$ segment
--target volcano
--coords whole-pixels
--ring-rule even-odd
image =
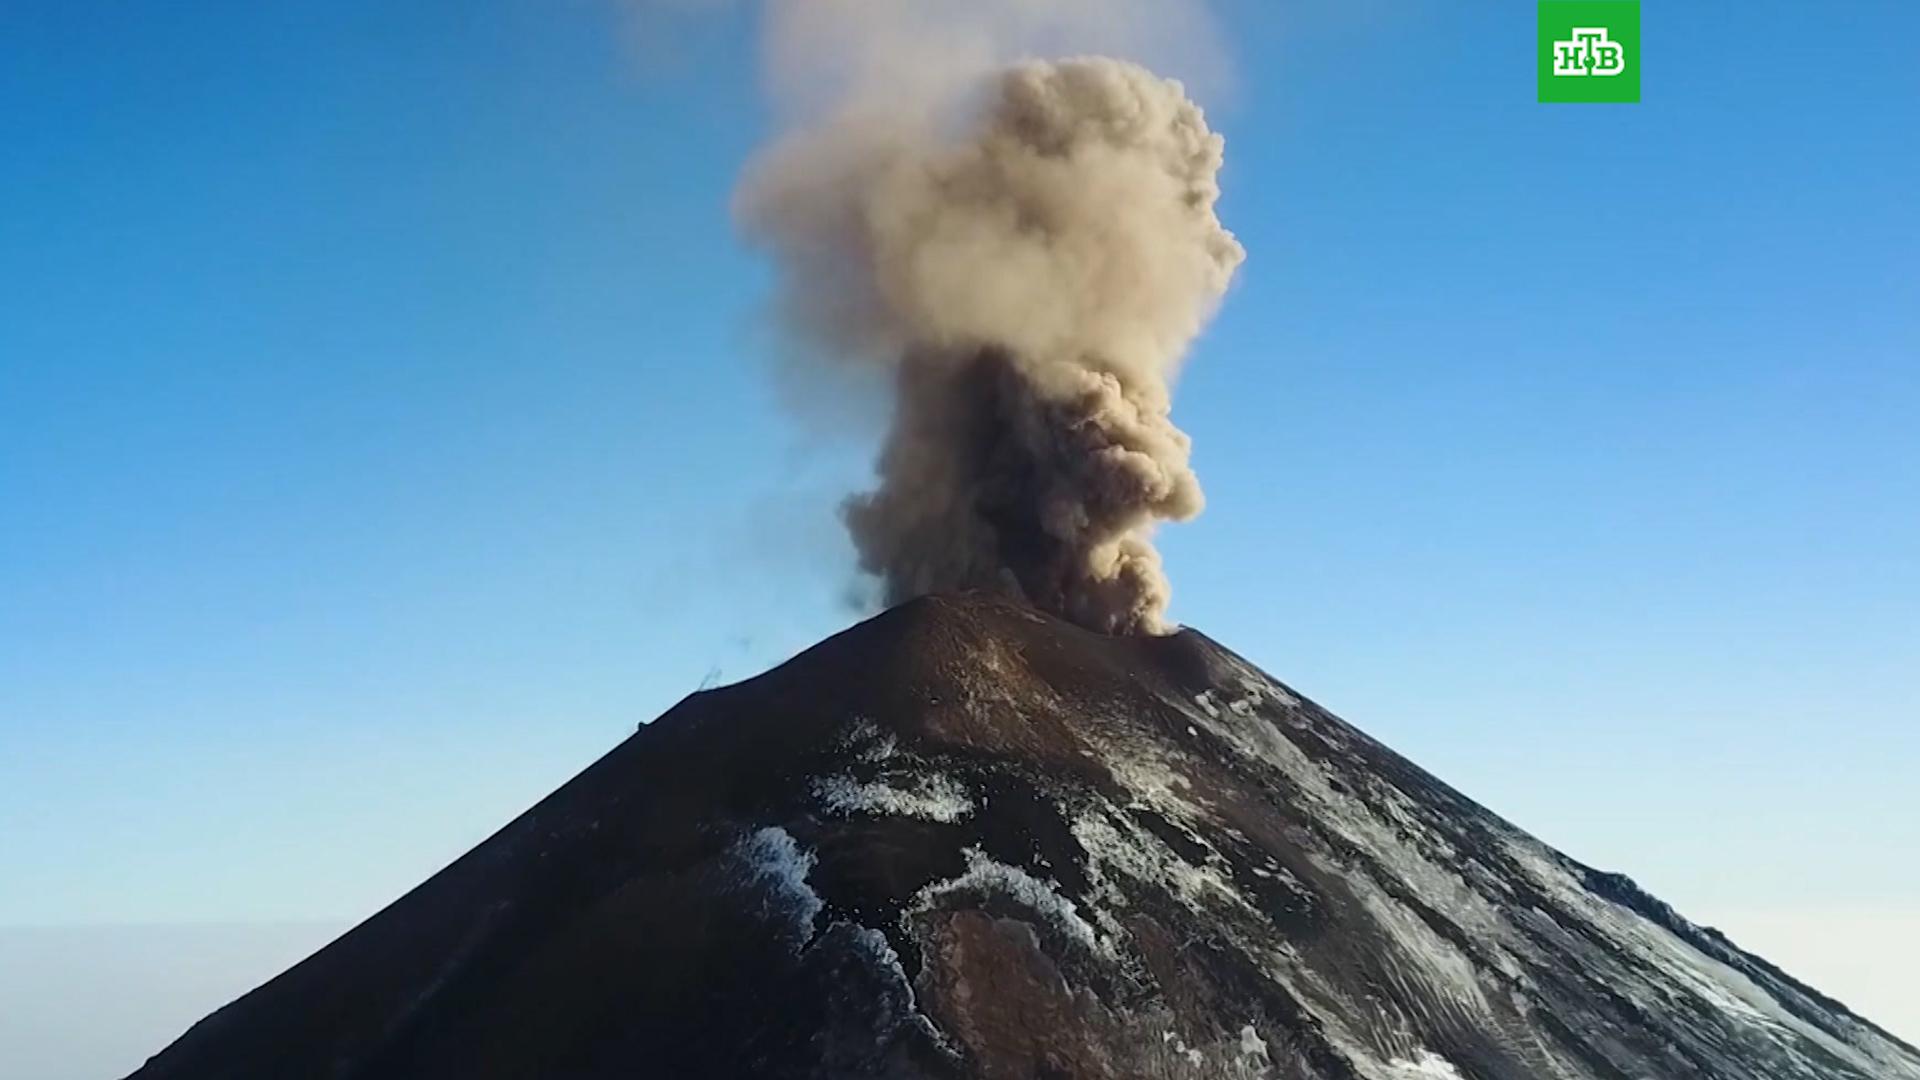
[[[759,678],[691,696],[477,848],[320,952],[201,1022],[133,1075],[141,1080],[492,1080],[496,1078],[1298,1078],[1302,1080],[1915,1080],[1920,1053],[1710,929],[1694,925],[1622,876],[1585,867],[1507,823],[1194,630],[1157,638],[1098,635],[1002,600],[969,595],[916,599],[833,637]]]

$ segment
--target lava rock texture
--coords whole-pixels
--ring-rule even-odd
[[[1546,847],[1198,633],[1126,638],[1098,635],[999,600],[962,595],[914,600],[828,640],[774,671],[735,686],[695,694],[470,853],[322,951],[202,1022],[134,1075],[142,1080],[491,1080],[495,1078],[1290,1078],[1323,1080],[1920,1080],[1920,1053],[1613,874],[1592,870]]]

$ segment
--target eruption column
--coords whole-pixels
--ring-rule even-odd
[[[758,160],[742,185],[737,208],[747,235],[774,255],[781,271],[783,316],[813,354],[888,368],[896,400],[873,491],[849,499],[843,511],[864,569],[880,577],[889,602],[940,589],[981,588],[1009,592],[1096,630],[1160,633],[1170,589],[1150,537],[1156,522],[1190,518],[1203,506],[1186,435],[1169,420],[1171,379],[1244,255],[1215,214],[1223,143],[1179,85],[1122,60],[1084,58],[1019,64],[998,73],[963,109],[897,108],[864,97],[849,101],[822,123],[795,131]]]

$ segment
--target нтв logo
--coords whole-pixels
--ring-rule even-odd
[[[1556,77],[1573,76],[1617,76],[1625,70],[1624,51],[1618,43],[1609,40],[1606,27],[1575,28],[1571,39],[1553,42],[1554,62],[1553,73]]]
[[[1541,102],[1639,102],[1639,3],[1635,0],[1540,0],[1538,11],[1538,93]]]

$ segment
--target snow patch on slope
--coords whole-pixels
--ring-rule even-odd
[[[1460,1073],[1444,1058],[1437,1054],[1422,1050],[1417,1059],[1411,1060],[1395,1058],[1388,1063],[1392,1080],[1463,1080]]]
[[[963,820],[974,811],[974,803],[968,790],[951,777],[938,773],[924,773],[861,781],[845,775],[835,775],[816,780],[812,786],[813,793],[829,810],[842,815],[866,814],[913,818],[951,824]]]
[[[997,862],[978,848],[965,849],[967,868],[960,876],[924,886],[916,896],[913,911],[933,910],[941,900],[956,893],[977,892],[1001,896],[1033,912],[1041,922],[1091,951],[1109,954],[1110,948],[1102,945],[1093,926],[1086,921],[1073,901],[1058,891],[1054,884],[1033,876],[1021,868]]]
[[[824,908],[824,902],[807,880],[817,861],[813,853],[802,848],[790,833],[781,827],[769,826],[753,832],[730,849],[729,855],[739,868],[741,884],[759,895],[759,915],[770,920],[786,924],[790,941],[796,947],[810,938],[816,919]]]
[[[894,734],[883,730],[870,718],[857,715],[839,741],[840,749],[851,752],[858,761],[869,764],[878,764],[886,762],[898,754],[898,740]]]
[[[1195,915],[1204,913],[1210,901],[1249,907],[1226,876],[1213,866],[1195,865],[1183,859],[1162,840],[1126,816],[1107,808],[1107,813],[1095,808],[1074,818],[1069,828],[1088,856],[1088,870],[1096,892],[1124,906],[1125,898],[1113,889],[1115,872],[1164,890]]]
[[[1253,1025],[1249,1024],[1242,1027],[1236,1049],[1242,1060],[1266,1062],[1270,1057],[1268,1045],[1259,1036]]]

